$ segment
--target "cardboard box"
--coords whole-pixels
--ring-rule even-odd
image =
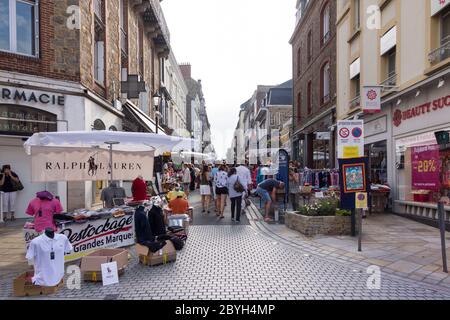
[[[135,248],[137,253],[139,256],[139,262],[145,265],[154,266],[164,264],[171,262],[176,261],[176,256],[177,256],[175,247],[171,241],[167,241],[167,244],[162,249],[155,253],[151,252],[148,247],[137,244]]]
[[[83,278],[85,281],[102,282],[101,264],[108,263],[116,261],[119,273],[119,276],[123,274],[128,264],[128,251],[124,249],[101,249],[93,252],[83,257],[81,261],[81,271],[83,275]]]
[[[27,278],[34,276],[34,271],[29,271],[31,272],[26,272],[14,279],[13,286],[14,297],[20,297],[35,296],[55,294],[58,290],[62,288],[64,284],[63,278],[60,283],[56,286],[50,287],[38,286],[31,283],[27,282]]]

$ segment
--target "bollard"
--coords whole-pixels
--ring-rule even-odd
[[[1,218],[0,223],[4,223],[4,219],[3,204],[4,199],[3,198],[4,194],[5,193],[0,191],[0,220]]]
[[[438,209],[439,223],[441,239],[442,256],[443,262],[443,272],[448,273],[447,265],[446,248],[445,231],[446,233],[445,224],[445,211],[444,204],[441,200],[438,203]]]

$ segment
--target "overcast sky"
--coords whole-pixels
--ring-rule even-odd
[[[237,123],[240,105],[251,97],[258,84],[267,85],[278,85],[292,78],[292,55],[289,43],[295,24],[295,8],[296,0],[165,0],[161,3],[171,36],[171,45],[178,63],[190,62],[192,66],[192,78],[202,80],[208,115],[211,124],[213,144],[220,158],[225,158],[227,149],[231,146],[232,135]]]

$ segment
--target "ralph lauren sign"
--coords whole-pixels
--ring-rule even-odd
[[[10,101],[18,104],[25,103],[40,103],[46,105],[52,105],[65,106],[65,96],[63,95],[49,94],[51,93],[36,92],[28,90],[24,90],[8,88],[0,88],[0,98],[3,100]]]
[[[76,181],[87,181],[108,180],[110,168],[109,150],[83,149],[74,148],[74,150],[61,150],[57,148],[43,148],[38,151],[34,150],[32,154],[32,182],[39,182]],[[113,178],[116,180],[132,180],[141,174],[146,180],[150,180],[153,176],[154,152],[113,152]]]

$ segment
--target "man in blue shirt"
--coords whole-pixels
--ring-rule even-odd
[[[266,179],[257,186],[256,192],[261,198],[265,203],[265,221],[268,222],[272,221],[269,216],[273,201],[276,202],[276,198],[277,190],[279,189],[281,190],[285,188],[285,186],[283,182],[272,179]]]

